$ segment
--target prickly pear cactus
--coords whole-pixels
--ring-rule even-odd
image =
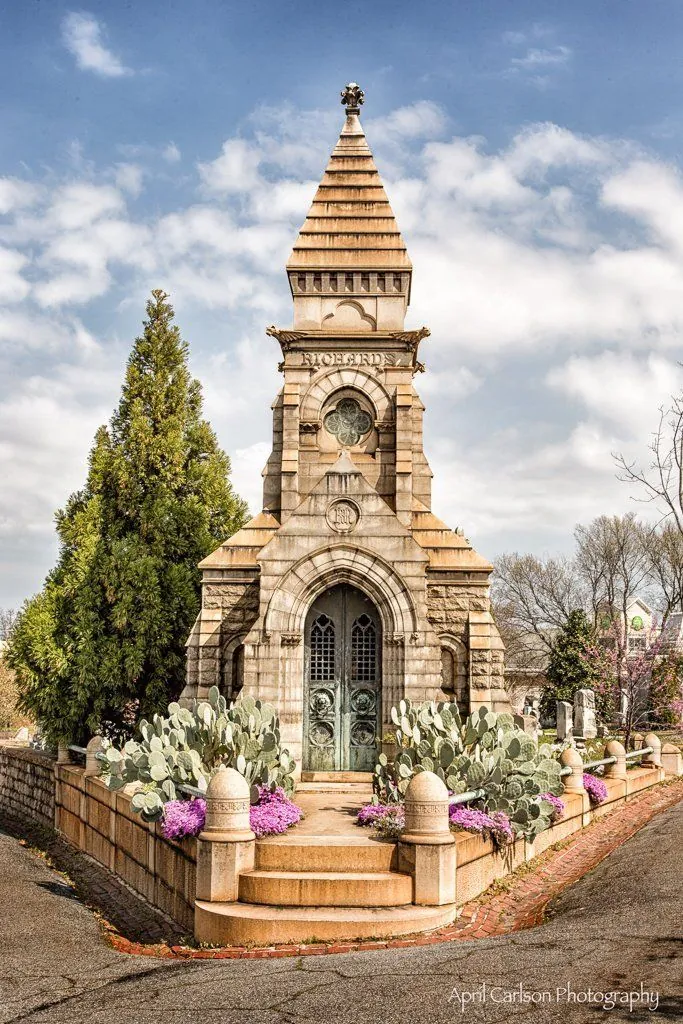
[[[234,767],[251,784],[253,801],[258,797],[257,786],[283,787],[288,794],[292,792],[295,763],[287,750],[281,747],[278,717],[273,707],[246,695],[229,706],[217,688],[212,687],[207,701],[195,701],[189,710],[174,702],[168,706],[168,718],[156,714],[151,723],[144,720],[138,724],[139,740],[130,740],[120,750],[108,744],[99,758],[103,763],[103,775],[111,789],[118,789],[130,782],[141,782],[142,786],[132,799],[132,808],[148,821],[161,818],[165,802],[178,798],[177,787],[184,784],[205,791],[214,771],[220,766]]]
[[[515,727],[512,716],[480,708],[463,722],[455,704],[433,701],[415,705],[403,699],[390,713],[395,727],[396,752],[393,763],[382,753],[375,769],[373,785],[376,800],[394,803],[402,801],[412,776],[421,771],[434,771],[455,795],[482,789],[486,795],[470,802],[472,806],[488,811],[502,811],[509,817],[514,831],[531,839],[550,825],[553,813],[552,805],[540,797],[547,792],[558,796],[562,791],[559,762],[552,758],[550,746],[538,747],[528,735]]]

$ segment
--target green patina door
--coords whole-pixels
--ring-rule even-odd
[[[362,592],[348,585],[338,585],[325,592],[314,602],[307,616],[305,630],[304,769],[316,771],[373,771],[378,756],[378,734],[381,706],[381,626],[376,607]]]

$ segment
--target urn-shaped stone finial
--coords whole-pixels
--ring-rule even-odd
[[[433,772],[423,771],[414,776],[407,789],[405,799],[405,830],[401,838],[405,842],[431,844],[452,841],[449,824],[449,803],[448,790],[444,782]]]
[[[220,838],[227,841],[252,840],[254,836],[250,826],[249,810],[250,806],[250,787],[245,778],[232,768],[224,768],[216,773],[209,783],[206,794],[206,816],[204,829],[202,835],[206,838]]]

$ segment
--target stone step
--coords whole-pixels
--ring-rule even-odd
[[[374,841],[362,834],[357,837],[341,836],[301,836],[290,834],[283,837],[256,842],[255,868],[259,870],[302,871],[327,871],[360,872],[389,871],[397,867],[397,847],[396,843]],[[305,821],[299,828],[305,828]]]
[[[256,870],[239,874],[239,900],[246,903],[282,907],[346,907],[361,908],[402,906],[411,902],[413,895],[413,881],[411,876],[393,871],[378,872],[308,871],[291,870],[287,871]]]
[[[195,905],[195,933],[199,942],[222,945],[262,946],[300,942],[350,940],[365,938],[385,938],[438,929],[452,923],[456,915],[456,904],[437,907],[407,906],[378,908],[290,907],[283,908],[240,903],[212,903],[197,901]]]
[[[302,771],[300,780],[304,783],[322,782],[327,783],[363,783],[372,785],[373,776],[373,772],[347,771],[334,771],[330,772],[320,771]]]
[[[295,794],[332,793],[349,796],[367,803],[372,799],[372,785],[364,782],[352,782],[348,783],[319,781],[315,782],[301,782],[296,783]]]

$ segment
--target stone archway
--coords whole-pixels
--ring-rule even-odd
[[[380,734],[390,725],[390,708],[406,695],[407,680],[416,681],[424,671],[421,652],[416,641],[420,627],[412,595],[404,581],[389,563],[367,550],[343,543],[316,550],[299,561],[281,578],[268,603],[263,622],[263,634],[270,645],[277,644],[280,652],[277,685],[270,698],[278,705],[285,738],[296,759],[300,761],[303,751],[304,708],[306,671],[305,656],[305,631],[308,612],[320,595],[341,583],[358,590],[372,602],[378,616],[381,636],[380,661],[382,669],[381,713],[378,717]]]

